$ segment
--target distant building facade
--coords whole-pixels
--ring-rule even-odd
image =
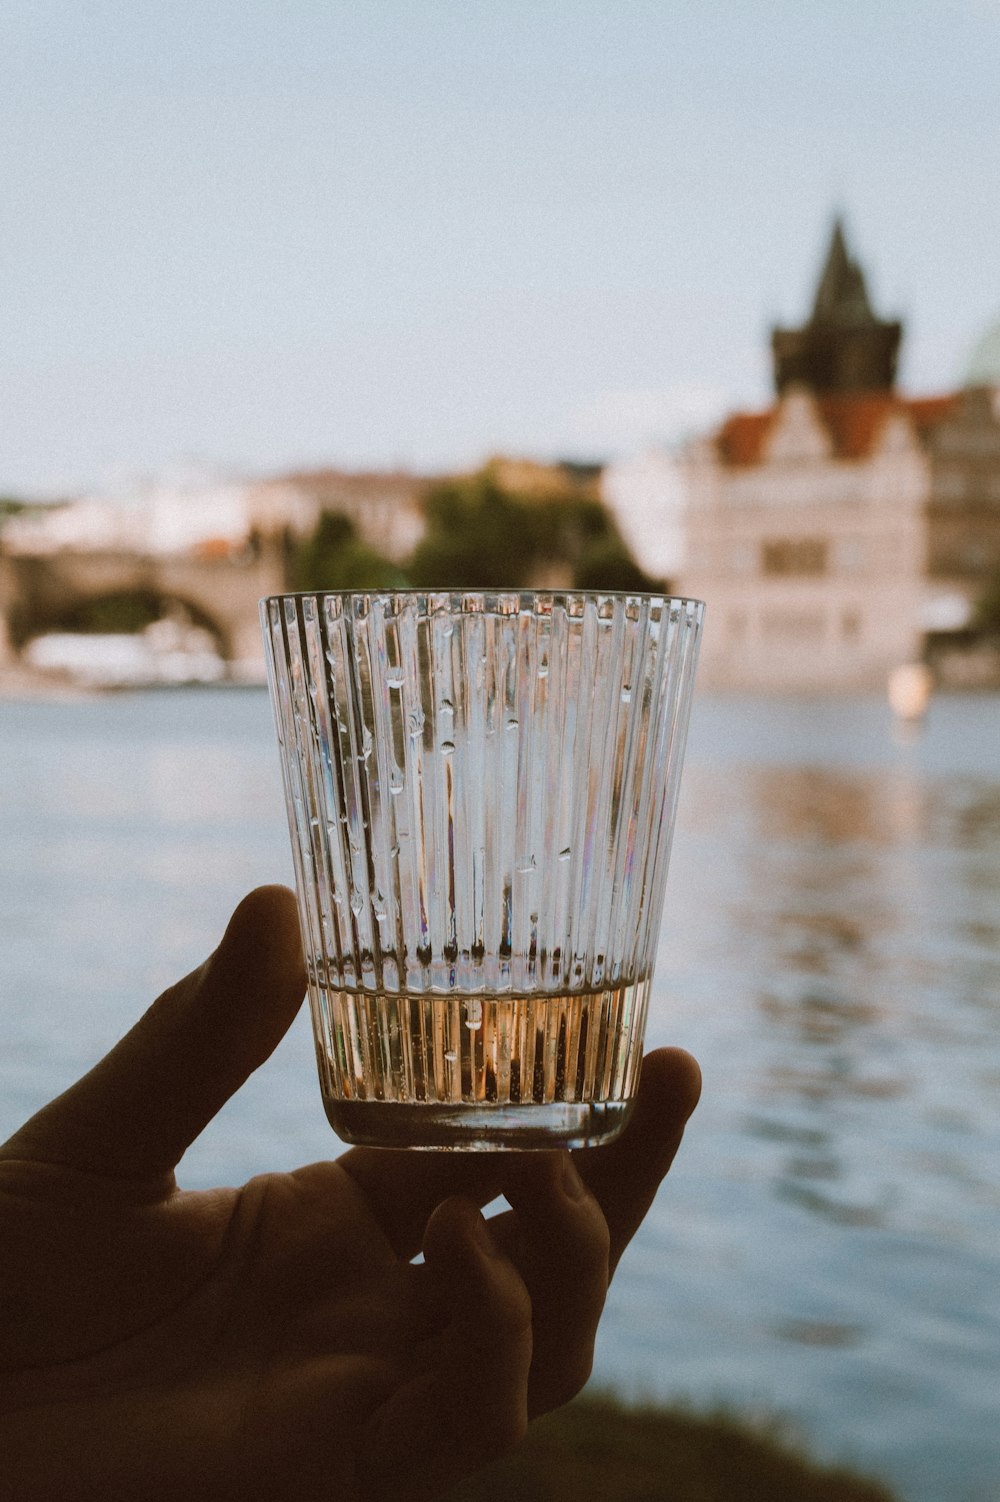
[[[775,329],[772,338],[776,403],[763,412],[733,414],[712,434],[686,451],[686,565],[679,582],[685,591],[709,601],[710,616],[703,647],[702,678],[707,684],[782,689],[882,687],[890,670],[925,653],[928,639],[962,629],[990,575],[1000,572],[1000,420],[994,389],[982,385],[940,397],[908,399],[893,390],[901,325],[873,314],[860,269],[848,253],[840,224],[836,225],[809,322],[798,330]]]
[[[684,471],[677,458],[665,449],[652,449],[643,453],[606,466],[601,478],[601,498],[611,513],[633,557],[651,578],[664,580],[670,588],[684,573],[688,564],[686,515],[687,507],[687,483]]]
[[[250,677],[263,664],[257,608],[258,597],[287,588],[295,544],[313,532],[324,509],[348,515],[363,540],[396,562],[407,557],[423,533],[425,480],[403,473],[359,474],[329,469],[258,481],[196,473],[128,484],[111,494],[90,496],[59,504],[26,508],[6,521],[0,539],[0,669],[13,665],[28,636],[59,628],[60,619],[87,601],[130,593],[159,598],[177,619],[210,624],[228,661]]]
[[[406,471],[352,472],[328,468],[292,473],[253,485],[247,498],[255,525],[266,532],[286,519],[295,535],[302,536],[314,529],[322,512],[334,512],[350,519],[362,541],[397,564],[403,562],[415,548],[425,529],[423,502],[427,481]]]

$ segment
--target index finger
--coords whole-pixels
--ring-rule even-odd
[[[572,1155],[582,1178],[603,1209],[611,1236],[610,1259],[611,1273],[643,1219],[680,1146],[685,1125],[698,1103],[701,1087],[701,1072],[696,1060],[682,1049],[658,1049],[644,1058],[636,1106],[622,1135],[606,1146],[578,1150]]]

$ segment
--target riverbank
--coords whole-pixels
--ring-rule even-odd
[[[449,1494],[448,1502],[609,1502],[744,1502],[896,1502],[899,1496],[881,1483],[842,1466],[829,1466],[817,1460],[776,1424],[757,1424],[728,1413],[700,1415],[676,1409],[626,1406],[610,1395],[585,1396],[534,1424],[517,1452],[488,1467]]]

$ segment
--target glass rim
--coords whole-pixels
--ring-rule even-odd
[[[567,588],[435,587],[407,587],[394,588],[309,590],[284,591],[260,597],[260,607],[292,600],[312,599],[316,600],[337,599],[343,601],[377,598],[396,599],[439,598],[484,600],[490,598],[557,601],[571,598],[584,601],[617,600],[658,603],[665,606],[694,607],[703,612],[707,606],[705,600],[689,595],[677,595],[662,591],[626,591]]]

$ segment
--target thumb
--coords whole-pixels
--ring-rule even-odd
[[[29,1158],[120,1178],[142,1178],[170,1173],[186,1149],[227,1100],[275,1049],[300,1005],[305,981],[294,895],[285,887],[258,888],[239,903],[219,947],[203,965],[165,992],[132,1029],[87,1075],[26,1123],[0,1151],[0,1157]]]

